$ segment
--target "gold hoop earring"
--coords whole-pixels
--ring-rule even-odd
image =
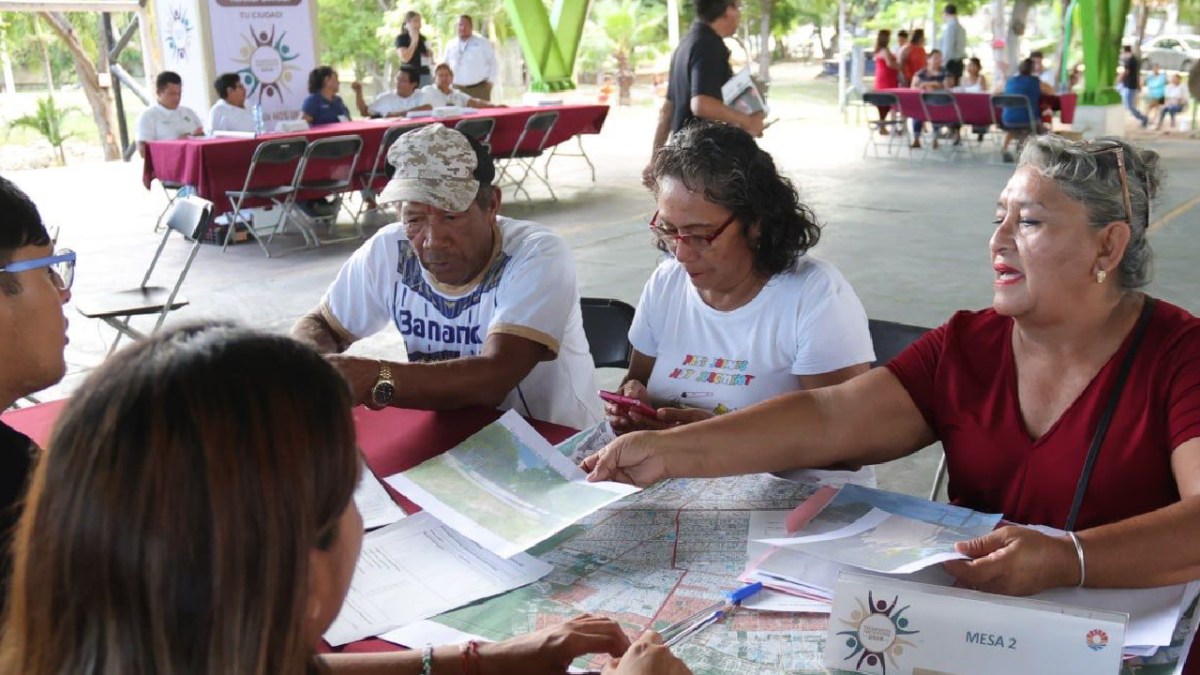
[[[1099,270],[1096,275],[1096,279],[1097,283],[1102,284],[1105,282],[1108,273],[1104,270]]]

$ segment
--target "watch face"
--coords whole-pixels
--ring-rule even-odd
[[[375,386],[372,392],[372,397],[376,405],[383,406],[387,405],[392,399],[395,392],[395,388],[393,384],[389,382],[378,382]]]

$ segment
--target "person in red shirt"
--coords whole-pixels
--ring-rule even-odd
[[[905,87],[912,86],[916,74],[927,66],[927,54],[924,47],[925,37],[923,29],[915,29],[908,44],[902,49],[898,57],[900,68],[900,84]]]
[[[899,63],[889,46],[891,31],[884,28],[878,32],[874,50],[875,68],[874,89],[878,90],[899,88]],[[891,106],[878,106],[880,120],[886,119]],[[881,125],[879,130],[881,135],[885,135],[889,133],[886,126]]]
[[[735,413],[674,429],[626,434],[583,462],[593,480],[610,478],[645,485],[669,477],[703,477],[848,464],[874,464],[901,458],[940,439],[946,452],[951,501],[981,511],[1002,513],[1012,522],[1064,527],[1101,417],[1131,353],[1130,371],[1103,439],[1070,536],[1054,537],[1011,525],[958,546],[973,559],[945,564],[964,586],[1021,596],[1060,586],[1153,587],[1200,579],[1200,549],[1191,544],[1200,534],[1200,321],[1181,309],[1139,292],[1149,280],[1150,251],[1146,237],[1149,208],[1161,179],[1157,154],[1112,138],[1077,144],[1049,135],[1028,142],[1015,173],[1000,196],[989,251],[995,279],[992,309],[959,313],[887,364],[840,385],[782,396]]]

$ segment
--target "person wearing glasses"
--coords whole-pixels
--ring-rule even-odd
[[[604,416],[596,391],[594,366],[583,327],[575,267],[570,250],[560,237],[539,224],[499,216],[501,192],[493,187],[495,168],[487,149],[474,139],[438,123],[402,135],[388,151],[388,160],[396,172],[378,198],[380,204],[399,203],[400,221],[382,229],[348,259],[316,308],[293,325],[292,335],[326,353],[351,382],[357,401],[379,408],[387,406],[439,410],[481,406],[517,411],[528,417],[581,429],[598,424]],[[393,322],[406,343],[407,361],[370,359],[342,354],[350,345],[381,330]]]
[[[865,372],[875,357],[865,311],[851,286],[834,266],[809,254],[820,238],[820,228],[811,209],[800,201],[794,185],[779,173],[770,155],[759,148],[751,135],[729,124],[700,121],[687,126],[656,153],[652,165],[653,189],[658,205],[650,225],[659,249],[667,255],[645,284],[629,336],[634,354],[619,392],[656,409],[654,417],[620,404],[606,403],[606,413],[615,432],[678,427],[742,409],[784,393],[835,385]],[[853,481],[873,485],[874,469],[866,468],[857,473],[800,472],[786,477],[804,480]]]
[[[0,255],[0,410],[6,409],[22,398],[52,386],[62,379],[66,369],[64,357],[67,323],[62,307],[69,301],[76,254],[70,251],[53,252],[53,240],[44,226],[36,206],[23,192],[7,179],[0,178]],[[0,608],[4,605],[8,574],[9,537],[18,514],[16,508],[24,492],[36,448],[30,439],[0,421]]]
[[[1151,250],[1146,236],[1151,204],[1163,179],[1157,153],[1116,139],[1074,143],[1048,134],[1027,142],[1015,173],[999,196],[989,248],[994,294],[991,308],[957,313],[887,364],[838,386],[783,395],[747,410],[675,429],[627,434],[583,462],[592,479],[612,478],[647,485],[668,477],[713,476],[845,463],[876,464],[898,459],[939,440],[945,449],[952,503],[1005,517],[1009,522],[1065,528],[1067,535],[1053,536],[1015,525],[957,545],[970,559],[945,563],[962,584],[991,592],[1023,596],[1062,586],[1142,588],[1200,580],[1200,560],[1195,547],[1179,545],[1200,538],[1200,321],[1183,309],[1142,293],[1151,276]]]
[[[39,460],[14,542],[12,588],[0,637],[0,675],[124,675],[134,673],[316,675],[545,675],[565,672],[573,659],[586,654],[609,654],[606,675],[687,675],[691,671],[649,630],[633,644],[614,620],[586,614],[499,642],[439,646],[370,654],[320,654],[323,636],[343,606],[361,548],[364,524],[353,498],[362,460],[356,448],[351,394],[342,376],[315,352],[286,337],[257,333],[224,324],[199,324],[159,332],[113,356],[72,395],[56,425],[50,450]]]

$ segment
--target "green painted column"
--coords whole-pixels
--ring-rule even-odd
[[[1130,0],[1079,0],[1075,17],[1079,27],[1084,53],[1084,88],[1079,104],[1092,106],[1120,104],[1120,97],[1114,87],[1121,56],[1121,42],[1126,18],[1130,8]]]
[[[552,14],[547,15],[543,0],[504,0],[504,5],[524,54],[531,81],[530,90],[538,92],[554,92],[574,89],[573,70],[587,16],[590,0],[555,0]]]

